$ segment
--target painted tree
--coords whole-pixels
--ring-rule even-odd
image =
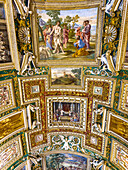
[[[73,18],[69,16],[65,16],[67,17],[64,19],[64,22],[68,24],[69,25],[71,23],[72,19]]]
[[[50,19],[48,19],[47,23],[48,25],[52,25],[52,20]]]
[[[81,18],[77,15],[74,17],[72,17],[73,28],[75,25],[75,23],[79,21],[78,19]]]
[[[60,16],[60,10],[47,10],[47,13],[46,14],[52,18],[52,24],[54,24],[58,21],[60,21],[59,14]]]
[[[75,76],[79,81],[81,78],[81,68],[77,69],[72,69],[71,72],[72,70],[72,74],[73,72]]]
[[[43,41],[44,40],[43,37],[43,31],[40,25],[40,21],[41,17],[38,13],[37,15],[37,23],[39,31],[39,36],[40,34],[39,38],[40,37],[39,41]]]
[[[60,153],[56,154],[53,154],[46,157],[46,165],[48,170],[59,170],[60,166],[60,164],[64,162],[65,158],[65,155],[63,154],[58,154]]]

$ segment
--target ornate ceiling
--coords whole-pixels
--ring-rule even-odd
[[[58,0],[0,0],[0,170],[35,170],[94,170],[128,170],[128,38],[128,9],[128,0]]]

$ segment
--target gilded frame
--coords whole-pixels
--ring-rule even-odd
[[[86,98],[81,97],[69,96],[68,97],[62,96],[63,97],[55,96],[48,96],[50,97],[46,97],[47,115],[47,123],[48,129],[65,128],[72,129],[72,128],[76,129],[80,129],[85,132],[86,130],[87,113],[88,98],[84,97]],[[53,119],[53,107],[52,109],[53,104],[52,103],[55,102],[62,102],[75,103],[75,102],[80,104],[80,121],[76,123],[77,122],[58,122],[60,121],[55,122],[51,119]],[[52,126],[48,122],[52,121],[51,122]],[[51,105],[51,110],[49,106]],[[51,112],[51,116],[50,114]],[[49,102],[50,101],[52,102]]]
[[[23,151],[21,137],[19,136],[16,137],[6,143],[2,146],[0,148],[0,152],[1,152],[8,147],[17,141],[18,141],[18,150],[20,151],[20,155],[18,156],[19,155],[15,156],[15,158],[14,158],[3,167],[2,170],[6,169],[13,164],[16,160],[20,159],[23,155]]]
[[[83,71],[83,67],[81,66],[76,67],[78,66],[68,66],[64,65],[66,66],[59,66],[61,67],[57,66],[51,66],[49,70],[49,87],[51,90],[56,89],[64,89],[62,90],[67,89],[83,89],[84,87],[84,80]],[[81,68],[81,85],[69,85],[71,84],[67,85],[60,85],[62,84],[58,85],[52,85],[51,78],[52,80],[51,71],[51,70],[55,68],[77,68],[75,69],[80,68]]]
[[[9,0],[3,1],[5,0],[0,0],[0,3],[4,3],[5,12],[7,28],[8,35],[9,45],[11,54],[11,58],[12,62],[2,63],[0,63],[0,70],[5,70],[5,68],[8,69],[13,69],[15,66],[16,70],[20,70],[20,67],[19,58],[17,44],[16,38],[15,27],[14,20],[13,11],[12,4],[12,0],[11,1]]]
[[[11,99],[9,100],[11,100],[11,104],[10,104],[7,106],[1,107],[0,109],[0,113],[4,112],[15,107],[16,106],[15,99],[14,89],[13,84],[13,80],[11,79],[6,80],[0,81],[0,87],[2,87],[6,85],[8,86],[9,90],[9,95]]]
[[[84,0],[86,1],[80,2],[76,1],[71,3],[71,2],[60,1],[56,2],[54,0],[54,3],[50,1],[51,2],[37,2],[33,3],[32,8],[33,13],[34,11],[34,15],[32,15],[31,21],[32,25],[33,41],[34,52],[37,57],[37,61],[36,61],[38,66],[47,65],[83,65],[94,65],[94,66],[98,65],[98,61],[97,59],[100,55],[101,57],[102,36],[103,22],[104,24],[103,18],[104,20],[104,12],[102,9],[102,8],[105,4],[105,0],[101,1],[102,0],[95,1],[97,0],[90,1]],[[53,60],[51,61],[39,61],[39,57],[38,32],[38,28],[34,25],[38,25],[36,23],[37,17],[36,13],[36,9],[54,10],[57,9],[64,10],[69,9],[79,9],[90,8],[92,7],[98,7],[98,15],[97,24],[98,22],[97,26],[96,36],[97,37],[96,42],[97,46],[95,51],[96,51],[95,61],[91,62],[82,62],[74,61],[76,62],[70,61],[72,62],[66,62],[66,61],[62,64],[62,61],[58,61],[57,59],[57,62]]]
[[[116,71],[119,71],[122,67],[122,69],[126,69],[127,71],[128,67],[128,63],[125,63],[124,60],[125,60],[126,48],[128,37],[128,1],[126,0],[124,0],[123,5],[122,20],[120,34],[119,38],[119,42],[117,54],[116,69]]]
[[[126,96],[128,92],[127,88],[128,90],[128,80],[122,80],[121,84],[120,93],[119,101],[118,105],[118,109],[121,111],[126,113],[127,115],[128,113],[128,108],[125,107]]]
[[[122,116],[118,116],[109,111],[107,117],[106,131],[108,133],[113,135],[117,137],[123,141],[125,141],[128,145],[128,140],[127,140],[118,134],[110,130],[110,122],[111,116],[113,116],[117,118],[122,120],[123,121],[127,124],[128,124],[128,120],[125,120],[127,119],[120,117]]]
[[[25,132],[26,139],[27,147],[27,151],[30,152],[35,149],[41,146],[43,144],[38,144],[39,142],[38,143],[37,141],[37,146],[32,147],[31,136],[30,138],[31,134],[38,133],[40,133],[37,135],[41,134],[39,135],[43,135],[43,139],[44,139],[44,135],[42,131],[43,130],[38,129],[34,129],[32,130],[31,130],[27,132]],[[41,142],[44,140],[40,141]]]
[[[128,154],[128,148],[114,139],[112,139],[111,151],[110,160],[110,161],[120,169],[124,170],[126,169],[122,167],[122,166],[115,162],[117,161],[114,161],[115,155],[115,151],[116,147],[115,149],[116,146],[114,145],[117,145],[121,147],[122,149],[123,147]]]
[[[15,170],[22,170],[19,168],[23,168],[25,165],[26,169],[24,170],[29,170],[28,167],[28,162],[26,161],[20,164],[20,165],[15,168]]]
[[[23,114],[24,125],[25,126],[12,132],[8,135],[7,135],[3,138],[0,140],[0,142],[2,142],[8,138],[16,134],[21,131],[26,130],[28,127],[27,118],[26,111],[27,110],[23,109],[20,111],[11,113],[11,114],[5,116],[0,119],[0,122],[5,120],[6,121],[7,119],[7,122],[9,118],[16,115],[21,114]],[[7,130],[4,130],[4,134],[6,131]]]

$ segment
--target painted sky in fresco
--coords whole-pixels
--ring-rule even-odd
[[[69,10],[61,10],[60,13],[60,17],[64,19],[63,20],[65,19],[68,14],[71,17],[75,17],[73,16],[78,15],[80,17],[78,22],[75,23],[78,24],[80,26],[84,25],[83,24],[83,21],[88,20],[89,20],[92,27],[91,32],[94,36],[96,33],[97,17],[98,8],[90,8],[88,9]],[[48,19],[51,19],[51,17],[50,17],[45,13],[48,11],[44,10],[39,10],[38,8],[37,12],[46,23]]]
[[[73,76],[74,76],[74,73],[71,72],[72,69],[80,69],[78,68],[52,68],[51,71],[51,77],[54,78],[64,76],[64,72],[67,74],[69,74]]]

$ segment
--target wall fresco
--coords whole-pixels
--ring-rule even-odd
[[[70,154],[57,153],[59,154],[53,154],[46,156],[46,164],[47,170],[53,169],[52,170],[57,169],[59,170],[64,169],[71,170],[69,169],[74,169],[78,170],[80,169],[84,169],[86,170],[87,168],[87,159],[88,158],[84,157],[78,155]]]
[[[75,60],[76,62],[76,56],[79,61],[89,60],[89,59],[93,61],[95,57],[96,37],[98,8],[89,8],[89,9],[67,10],[45,10],[37,9],[37,15],[39,39],[39,48],[40,60],[70,60],[68,61]]]

